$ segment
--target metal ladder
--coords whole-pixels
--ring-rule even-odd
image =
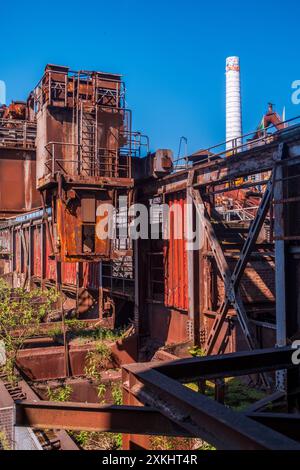
[[[97,149],[97,114],[94,108],[88,109],[84,108],[83,103],[81,103],[80,118],[80,139],[81,151],[80,174],[87,176],[97,176],[97,167],[96,163]]]

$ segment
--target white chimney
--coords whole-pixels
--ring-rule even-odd
[[[0,80],[0,105],[6,104],[6,86],[4,81]]]
[[[242,134],[241,102],[240,70],[239,57],[234,56],[226,58],[226,141],[232,141],[226,143],[226,150],[230,150],[233,146],[242,144],[242,140],[239,138]],[[233,139],[236,139],[236,142],[232,142]]]

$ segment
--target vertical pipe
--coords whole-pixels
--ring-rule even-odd
[[[188,272],[188,308],[189,320],[192,327],[189,332],[190,337],[189,338],[191,341],[194,337],[194,331],[193,333],[194,327],[195,318],[194,283],[194,249],[189,249],[187,254]],[[193,232],[194,221],[193,220],[193,211],[194,213],[192,194],[191,196],[190,188],[187,188],[187,226],[188,240],[191,244],[190,236]]]
[[[76,316],[78,317],[79,299],[79,293],[80,283],[79,279],[80,275],[79,272],[80,268],[80,264],[78,261],[76,264]]]
[[[61,320],[63,337],[64,347],[64,369],[65,377],[70,377],[70,372],[69,353],[68,344],[67,329],[65,321],[65,314],[63,306],[62,291],[62,266],[61,262],[56,260],[56,283],[57,291],[59,296],[58,303],[59,308],[61,312]]]
[[[28,228],[28,281],[29,289],[31,288],[31,284],[32,268],[32,225],[30,224]]]
[[[235,56],[226,58],[226,150],[230,150],[233,148],[242,144],[241,136],[242,134],[242,125],[241,102],[240,68],[239,58]]]
[[[0,105],[6,104],[6,86],[4,81],[0,80]]]
[[[134,245],[134,292],[135,290],[134,299],[134,322],[135,326],[136,334],[139,335],[139,327],[140,323],[139,312],[139,240],[135,240],[133,241]]]
[[[49,97],[48,102],[50,106],[52,104],[51,95],[51,79],[52,79],[51,75],[51,71],[49,71],[48,74],[48,81],[49,79],[48,88]]]
[[[44,278],[44,224],[42,220],[40,227],[40,243],[41,263],[40,261],[41,267],[40,265],[41,273],[41,288],[43,288]]]
[[[276,346],[281,347],[286,345],[286,338],[287,334],[286,327],[286,283],[285,250],[285,242],[282,238],[284,237],[284,208],[283,203],[276,203],[274,209],[274,224],[275,246],[275,280],[276,302]],[[281,164],[276,169],[275,180],[274,197],[275,201],[279,201],[283,200],[283,169]],[[276,371],[276,385],[279,390],[286,390],[286,370]]]
[[[13,274],[14,273],[15,267],[15,254],[14,231],[14,227],[12,227],[11,232],[11,266],[10,270]]]
[[[54,145],[56,144],[52,143],[52,177],[54,177],[55,173],[55,147]]]
[[[99,313],[99,320],[102,320],[103,316],[103,265],[101,260],[99,263]]]

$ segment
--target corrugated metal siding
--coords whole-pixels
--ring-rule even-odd
[[[0,247],[2,252],[6,253],[10,253],[11,251],[11,238],[10,231],[7,229],[0,231]]]
[[[51,280],[56,281],[56,262],[55,260],[50,258],[51,252],[52,252],[51,247],[51,243],[47,236],[46,241],[46,254],[45,258],[46,272],[46,278]]]
[[[23,226],[23,228],[10,226],[12,227],[0,230],[0,246],[7,252],[12,251],[11,242],[12,234],[14,238],[14,265],[13,269],[15,273],[20,274],[25,272],[26,266],[25,253],[22,245],[21,230],[23,230],[26,245],[30,251],[31,267],[31,276],[40,279],[42,272],[42,259],[44,266],[44,275],[45,279],[56,283],[56,260],[51,257],[51,243],[47,236],[47,231],[44,224],[39,219],[36,223],[30,226]],[[62,283],[74,286],[74,288],[77,284],[77,272],[81,273],[81,279],[79,279],[79,285],[90,289],[99,289],[100,283],[100,262],[91,263],[87,262],[83,263],[73,262],[74,263],[61,262]],[[6,267],[0,267],[1,273],[6,272],[10,272],[9,260]],[[41,251],[42,239],[43,241],[43,255]],[[31,230],[31,244],[30,242],[29,230]]]
[[[24,273],[26,272],[28,268],[29,256],[29,249],[30,251],[29,242],[29,230],[27,229],[23,231],[25,246],[26,247],[25,249],[22,242],[22,249],[23,253],[22,258],[22,272]]]
[[[62,270],[62,282],[63,284],[67,284],[76,285],[76,279],[77,267],[77,263],[69,263],[63,262],[61,266]]]
[[[41,226],[35,225],[33,231],[33,242],[32,246],[33,250],[32,254],[33,264],[33,275],[39,277],[41,277]]]
[[[96,262],[98,263],[83,263],[83,286],[95,289],[99,288],[100,265],[100,263]]]
[[[21,241],[20,232],[19,230],[15,232],[15,270],[19,275],[21,272]]]
[[[185,223],[184,209],[186,197],[184,193],[178,193],[168,198],[168,204],[170,209],[173,205],[177,205],[177,210],[181,212],[181,217],[177,219],[173,211],[170,212],[170,233],[169,240],[166,240],[164,251],[165,283],[165,305],[169,307],[174,307],[179,309],[188,310],[188,278],[187,261],[186,242],[184,237]],[[181,237],[177,239],[175,238],[176,234]]]

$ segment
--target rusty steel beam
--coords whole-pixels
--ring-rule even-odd
[[[226,158],[219,158],[218,160],[196,164],[192,167],[195,171],[195,179],[193,185],[195,187],[220,184],[228,181],[247,176],[272,170],[276,161],[278,144],[282,142],[287,143],[289,147],[290,158],[285,160],[284,166],[292,166],[300,163],[300,126],[298,126],[281,135],[279,139],[267,145],[238,153],[237,155]],[[140,186],[141,193],[145,196],[150,195],[176,192],[185,189],[187,186],[188,170],[181,170],[158,180],[146,186]]]
[[[255,349],[257,346],[256,342],[250,332],[249,320],[241,298],[237,291],[239,280],[235,277],[236,267],[232,275],[224,253],[214,230],[209,216],[199,190],[191,189],[192,197],[199,217],[205,229],[206,234],[218,267],[219,271],[224,283],[226,296],[219,313],[216,318],[208,337],[205,347],[207,354],[211,353],[219,335],[227,314],[230,304],[232,304],[236,311],[243,332],[248,345],[250,349]],[[247,247],[248,237],[245,243],[246,249],[244,247],[238,260],[236,266],[242,266],[239,270],[241,278],[247,262],[241,263],[246,256],[248,261],[252,246],[252,244],[248,251]],[[267,384],[267,380],[263,377],[264,384]]]
[[[126,391],[140,401],[156,407],[160,412],[196,437],[201,438],[220,449],[267,450],[300,450],[300,445],[296,442],[237,412],[225,407],[202,394],[195,392],[144,364],[136,364],[123,367],[123,386]]]
[[[278,142],[272,144],[272,149],[267,148],[259,150],[259,148],[248,151],[233,157],[221,159],[215,167],[211,166],[211,169],[207,171],[200,171],[196,178],[196,186],[205,186],[209,184],[219,184],[239,178],[272,170],[277,156],[277,152]],[[291,145],[291,150],[296,157],[287,160],[284,164],[288,166],[299,165],[300,147],[299,143],[297,144]],[[225,160],[229,160],[226,163]]]
[[[245,411],[246,415],[249,415],[249,413],[258,412],[262,411],[268,406],[272,404],[279,403],[286,402],[286,393],[282,391],[278,390],[264,397],[258,401],[249,405]]]
[[[42,401],[40,402],[25,400],[15,403],[16,409],[16,425],[32,427],[38,429],[58,429],[96,432],[131,433],[146,435],[157,435],[191,437],[190,433],[166,418],[155,409],[146,407],[130,406],[105,406],[93,404],[81,403],[63,403]]]
[[[250,227],[248,235],[241,251],[240,256],[231,275],[224,253],[216,236],[199,190],[191,189],[194,202],[199,216],[206,230],[206,233],[214,255],[218,268],[224,283],[226,296],[220,310],[219,315],[217,315],[206,342],[205,348],[207,353],[211,353],[216,341],[219,336],[227,314],[230,304],[235,308],[241,327],[248,345],[250,349],[255,349],[257,345],[253,335],[250,334],[249,320],[241,298],[238,291],[239,285],[241,279],[258,236],[264,221],[273,195],[274,180],[276,172],[274,168],[256,215]],[[280,143],[275,161],[280,161],[283,153],[284,145]],[[264,384],[268,385],[266,378],[262,377]]]
[[[281,348],[273,348],[250,351],[245,351],[217,356],[211,356],[179,360],[163,364],[157,363],[154,366],[155,370],[171,378],[187,383],[203,378],[209,379],[215,378],[239,376],[274,370],[294,368],[291,357],[294,350],[289,346]]]

